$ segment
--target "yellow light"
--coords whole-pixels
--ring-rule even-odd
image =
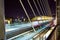
[[[42,18],[40,17],[38,17],[37,20],[42,20]]]
[[[8,24],[10,24],[10,21],[8,19]]]
[[[38,17],[34,17],[32,20],[32,21],[35,20],[50,20],[54,18],[47,16],[40,16],[42,17],[36,16]]]

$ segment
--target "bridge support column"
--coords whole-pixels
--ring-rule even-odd
[[[5,32],[4,29],[5,31],[4,22],[4,18],[5,20],[4,13],[4,0],[0,0],[0,40],[5,40]]]

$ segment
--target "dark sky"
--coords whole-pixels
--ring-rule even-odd
[[[18,5],[19,3],[19,1],[17,0],[5,0],[5,16],[7,17],[17,17],[19,12],[18,13],[20,6]],[[13,16],[13,15],[14,15],[15,16]]]
[[[20,16],[22,19],[22,17],[26,17],[27,16],[23,13],[25,12],[23,11],[21,6],[19,5],[21,5],[19,1],[20,0],[5,0],[5,16],[6,18],[10,17],[17,18],[17,16]],[[56,10],[55,5],[56,7],[54,0],[48,0],[49,2],[52,13],[55,14],[55,8]],[[30,6],[26,3],[28,2],[26,2],[22,0],[24,2],[25,2],[24,5],[28,5],[26,9],[27,9],[27,12],[29,12],[29,14],[30,18],[31,16],[34,17],[33,14],[30,14],[32,13],[30,8],[28,7]],[[36,11],[35,9],[36,14],[38,15]],[[33,4],[33,3],[32,2],[32,4]],[[29,11],[28,9],[29,8]]]

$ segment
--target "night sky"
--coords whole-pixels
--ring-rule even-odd
[[[13,18],[17,18],[17,16],[20,16],[21,19],[22,17],[26,17],[26,15],[24,14],[24,11],[22,10],[22,7],[20,6],[21,4],[20,4],[19,0],[5,0],[5,16],[6,18],[13,17]],[[54,0],[48,0],[49,2],[50,7],[53,14],[55,14],[55,12],[56,10],[55,9],[56,9],[56,6]],[[25,2],[24,5],[26,5],[27,4],[28,5],[26,9],[27,9],[27,12],[29,12],[29,17],[34,17],[33,14],[32,14],[31,9],[29,8],[29,5],[27,4],[28,3],[22,0],[22,2]],[[37,13],[36,10],[34,10],[37,16],[38,15],[39,16]],[[30,9],[28,10],[28,8]],[[32,5],[33,5],[33,2]],[[33,6],[34,7],[34,6]],[[35,8],[34,8],[35,9]]]

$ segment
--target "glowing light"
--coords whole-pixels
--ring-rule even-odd
[[[54,20],[54,25],[57,25],[57,19]]]
[[[10,21],[8,19],[8,24],[10,24]]]
[[[9,25],[11,22],[11,20],[5,20],[5,23],[6,21]]]
[[[38,21],[36,21],[32,22],[33,27],[34,26],[37,26],[38,25]]]
[[[40,16],[33,18],[32,21],[37,20],[52,20],[54,18],[47,16],[43,16],[39,17]]]

